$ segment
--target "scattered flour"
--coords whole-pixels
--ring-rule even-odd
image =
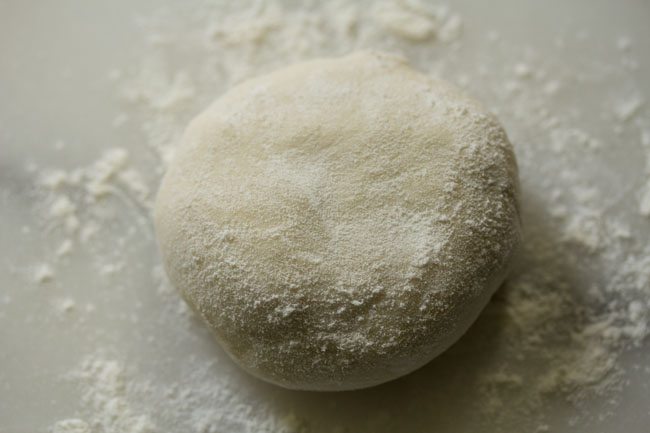
[[[126,397],[128,389],[123,368],[118,362],[101,358],[94,358],[90,357],[83,362],[81,369],[76,376],[87,386],[82,398],[87,407],[93,409],[87,424],[93,427],[91,431],[100,431],[104,433],[152,433],[157,430],[149,414],[135,413]]]
[[[55,307],[59,313],[64,314],[69,314],[73,312],[76,308],[76,303],[73,299],[69,298],[66,298],[58,300],[55,303]]]
[[[45,283],[51,281],[55,276],[53,268],[47,263],[44,263],[39,265],[35,268],[33,273],[34,281],[38,283]]]
[[[389,33],[401,38],[414,42],[420,42],[435,38],[443,42],[449,42],[457,39],[460,35],[462,27],[462,21],[459,15],[453,13],[445,6],[433,5],[417,1],[399,0],[397,1],[385,1],[376,4],[373,11],[374,19]]]
[[[80,419],[71,419],[58,420],[51,428],[51,433],[92,433],[91,427],[84,421]]]
[[[626,99],[620,101],[615,105],[614,110],[615,114],[619,120],[628,121],[632,119],[639,111],[644,105],[644,101],[638,94],[634,94],[636,95],[631,96]]]

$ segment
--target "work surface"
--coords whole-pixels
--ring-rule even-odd
[[[650,424],[650,346],[647,340],[650,299],[650,26],[650,4],[642,1],[563,1],[345,2],[243,2],[120,1],[110,2],[0,2],[0,343],[0,433],[43,432],[467,432],[482,431],[645,432]],[[229,360],[179,298],[164,276],[152,229],[151,207],[159,181],[187,121],[236,82],[300,60],[342,54],[370,47],[401,54],[427,74],[448,79],[480,100],[502,120],[516,149],[520,171],[525,240],[511,276],[467,335],[441,357],[409,376],[372,389],[342,393],[308,393],[284,390],[248,377]]]

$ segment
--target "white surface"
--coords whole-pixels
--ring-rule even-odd
[[[142,169],[152,189],[159,178],[151,149],[141,144],[146,140],[139,128],[139,116],[120,103],[108,75],[111,69],[131,70],[147,49],[134,17],[151,15],[161,4],[151,1],[79,2],[36,2],[0,1],[0,343],[0,433],[45,431],[57,420],[83,415],[80,403],[82,391],[74,381],[64,378],[91,353],[126,364],[130,377],[145,377],[158,383],[183,384],[199,361],[215,359],[212,374],[231,377],[243,396],[280,414],[293,413],[309,422],[314,431],[331,431],[342,422],[383,431],[384,425],[403,426],[404,431],[475,431],[478,425],[472,409],[479,395],[472,388],[458,393],[464,384],[471,384],[472,364],[483,359],[462,357],[472,331],[452,354],[397,382],[362,392],[339,394],[315,394],[285,391],[253,380],[235,368],[201,327],[184,315],[160,314],[179,305],[157,291],[158,282],[151,274],[159,259],[147,214],[136,205],[106,206],[107,211],[123,210],[109,216],[90,247],[79,246],[56,266],[54,280],[44,284],[34,284],[34,267],[51,261],[62,237],[33,211],[43,199],[33,188],[34,176],[25,168],[30,164],[71,169],[93,163],[108,147],[121,146],[131,151],[130,163]],[[650,4],[642,1],[523,2],[504,0],[497,2],[461,1],[451,3],[465,21],[462,47],[454,52],[433,48],[428,56],[451,55],[454,69],[475,69],[485,63],[496,70],[503,61],[504,75],[517,58],[500,51],[489,52],[488,31],[497,29],[503,40],[517,47],[534,47],[535,58],[559,73],[582,73],[586,80],[578,84],[569,80],[552,108],[562,114],[580,110],[580,125],[608,144],[596,161],[584,160],[603,175],[594,179],[613,197],[638,184],[644,157],[630,143],[639,136],[629,128],[617,134],[608,130],[602,116],[626,87],[649,96]],[[602,422],[595,416],[574,426],[569,422],[575,410],[562,399],[545,407],[551,431],[644,432],[650,424],[648,375],[628,373],[631,384],[615,395],[621,401]],[[622,36],[630,37],[639,66],[619,80],[597,81],[608,58],[619,60],[621,54],[615,43]],[[504,119],[520,150],[525,151],[526,131],[518,130],[515,118]],[[625,363],[647,365],[648,345],[626,355]],[[125,267],[109,275],[99,275],[98,256],[103,263],[123,263]],[[73,299],[76,307],[71,316],[56,310],[64,299]],[[174,426],[165,424],[165,414],[152,411],[161,431],[175,431]],[[115,116],[126,111],[131,119],[122,128],[113,127]],[[449,385],[448,375],[456,377],[453,395],[434,391]],[[585,402],[595,415],[604,407],[598,398]],[[136,400],[133,406],[147,412],[150,402]],[[192,62],[191,51],[178,56],[179,61]],[[620,212],[637,212],[628,200]],[[215,90],[214,94],[196,96],[205,102],[223,90]],[[566,39],[565,48],[557,48],[558,35]],[[495,110],[508,101],[494,101]],[[525,193],[527,172],[521,172]],[[521,428],[529,428],[523,415]],[[488,347],[480,357],[491,356]],[[481,429],[492,430],[489,421]]]

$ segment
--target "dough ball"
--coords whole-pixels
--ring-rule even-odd
[[[418,73],[399,58],[374,52],[360,52],[342,58],[307,61],[246,82],[230,90],[192,121],[162,183],[156,203],[155,224],[166,270],[174,285],[215,334],[217,340],[237,363],[259,378],[288,388],[308,390],[351,390],[380,384],[416,370],[446,349],[467,330],[502,281],[520,237],[516,164],[511,145],[500,123],[479,104],[449,84]]]

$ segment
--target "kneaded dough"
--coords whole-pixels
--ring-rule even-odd
[[[446,349],[467,330],[502,281],[520,237],[517,170],[511,145],[500,123],[479,104],[449,84],[416,72],[400,58],[374,52],[360,52],[342,58],[307,61],[246,82],[230,90],[192,121],[162,182],[155,209],[156,231],[168,275],[190,305],[202,317],[230,356],[246,370],[264,380],[289,388],[309,390],[351,390],[379,384],[416,370]]]

